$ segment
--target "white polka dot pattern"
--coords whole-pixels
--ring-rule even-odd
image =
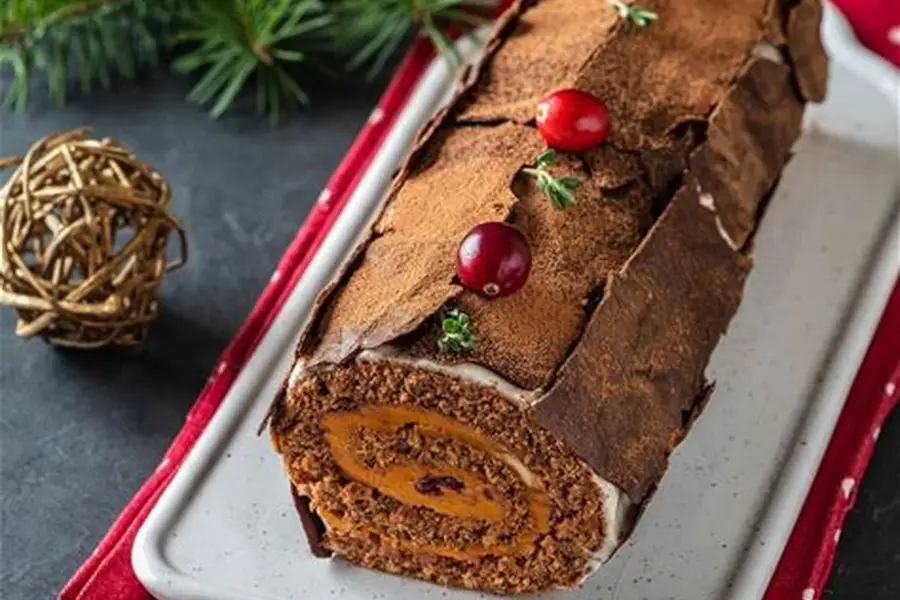
[[[327,209],[332,198],[332,192],[328,187],[322,190],[317,199],[317,204]]]
[[[855,485],[855,481],[852,477],[848,477],[843,479],[841,483],[841,489],[843,493],[845,499],[849,499]]]
[[[900,46],[900,26],[893,26],[888,32],[888,39],[892,44]]]

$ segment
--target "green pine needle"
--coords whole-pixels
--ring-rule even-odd
[[[28,82],[27,67],[21,55],[14,48],[0,46],[0,69],[5,65],[9,65],[13,73],[13,81],[10,85],[10,87],[1,97],[4,108],[13,108],[19,112],[24,111],[28,97]]]
[[[574,176],[555,177],[547,170],[557,163],[555,150],[549,149],[540,154],[536,159],[534,168],[524,168],[523,172],[534,177],[542,193],[549,198],[555,207],[559,209],[566,209],[574,203],[574,193],[581,183],[581,178]]]
[[[65,103],[73,66],[82,92],[88,93],[97,86],[110,87],[115,76],[131,80],[142,66],[155,66],[158,53],[165,44],[156,39],[167,27],[179,0],[6,0],[0,8],[0,70],[12,71],[12,83],[0,90],[0,104],[21,111],[27,106],[29,81],[35,72],[41,75],[46,81],[50,97],[59,104]]]
[[[204,72],[188,97],[190,101],[203,105],[211,105],[210,115],[216,119],[228,110],[252,77],[256,90],[256,106],[259,113],[268,115],[273,123],[279,121],[283,106],[292,107],[309,103],[307,94],[289,71],[288,65],[313,62],[312,53],[303,51],[301,47],[314,51],[319,50],[333,21],[333,15],[327,13],[321,0],[202,0],[195,9],[184,14],[188,27],[178,35],[178,40],[195,44],[193,50],[179,57],[173,67],[183,73]]]
[[[628,21],[641,28],[649,26],[658,19],[658,14],[650,10],[634,6],[629,3],[622,0],[608,0],[609,4],[616,10],[621,18]]]
[[[99,87],[109,88],[119,79],[131,79],[147,67],[157,67],[161,56],[178,42],[173,68],[199,77],[188,98],[193,102],[209,107],[211,117],[219,117],[231,108],[246,87],[254,87],[257,110],[275,122],[285,109],[308,103],[308,97],[292,69],[302,62],[303,67],[326,70],[317,59],[327,53],[348,55],[349,68],[367,67],[370,78],[382,71],[403,44],[418,32],[429,37],[439,52],[456,62],[460,62],[448,32],[451,27],[467,33],[488,20],[489,9],[498,5],[498,0],[0,0],[0,104],[24,111],[29,99],[29,84],[40,77],[46,84],[47,93],[60,105],[65,102],[73,82],[86,94]]]
[[[368,66],[367,77],[373,78],[381,72],[403,42],[418,30],[428,36],[438,52],[446,57],[456,66],[462,61],[447,33],[448,27],[454,26],[466,33],[488,21],[489,10],[498,5],[498,0],[332,0],[332,6],[336,15],[335,38],[352,54],[348,66],[353,69]]]
[[[470,315],[458,308],[443,307],[440,316],[442,336],[438,341],[438,347],[441,352],[448,353],[463,353],[476,349],[478,341],[472,330]]]

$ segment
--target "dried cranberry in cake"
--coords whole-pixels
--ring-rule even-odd
[[[549,146],[559,150],[571,152],[582,152],[598,146],[608,139],[610,128],[609,112],[605,104],[591,94],[574,89],[564,89],[549,94],[538,104],[536,120],[538,131]]]
[[[519,230],[503,222],[487,222],[474,227],[463,239],[458,248],[457,255],[457,275],[464,286],[489,297],[499,297],[513,294],[525,284],[531,270],[531,251],[528,242]]]
[[[416,481],[415,488],[420,493],[433,496],[442,496],[445,489],[458,492],[465,488],[465,483],[451,476],[443,476],[425,475]]]

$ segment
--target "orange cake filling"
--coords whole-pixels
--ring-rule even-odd
[[[360,461],[354,447],[360,430],[390,435],[414,424],[425,437],[446,437],[491,455],[508,464],[516,471],[527,488],[530,526],[506,543],[495,537],[489,537],[479,543],[460,549],[445,546],[402,541],[396,544],[403,549],[462,559],[491,555],[506,555],[524,552],[542,535],[549,531],[550,503],[540,481],[510,452],[470,427],[436,413],[416,408],[388,406],[365,406],[356,411],[329,413],[321,420],[333,459],[349,478],[366,485],[409,506],[420,506],[451,517],[499,523],[507,512],[508,504],[494,487],[471,472],[445,463],[428,465],[402,458],[393,464],[378,468],[369,468]],[[329,527],[337,531],[354,531],[358,534],[370,533],[370,528],[347,523],[332,513],[326,511],[319,514]]]

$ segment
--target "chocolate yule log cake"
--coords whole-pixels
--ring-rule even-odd
[[[463,71],[455,100],[425,127],[364,239],[320,298],[297,350],[295,363],[268,415],[270,432],[284,465],[315,554],[336,554],[360,565],[444,584],[500,593],[522,593],[578,586],[622,544],[666,469],[668,459],[711,394],[705,366],[739,305],[752,258],[754,234],[800,131],[805,104],[824,97],[827,63],[819,38],[820,0],[646,0],[640,7],[606,0],[517,1],[498,21],[482,62]]]

